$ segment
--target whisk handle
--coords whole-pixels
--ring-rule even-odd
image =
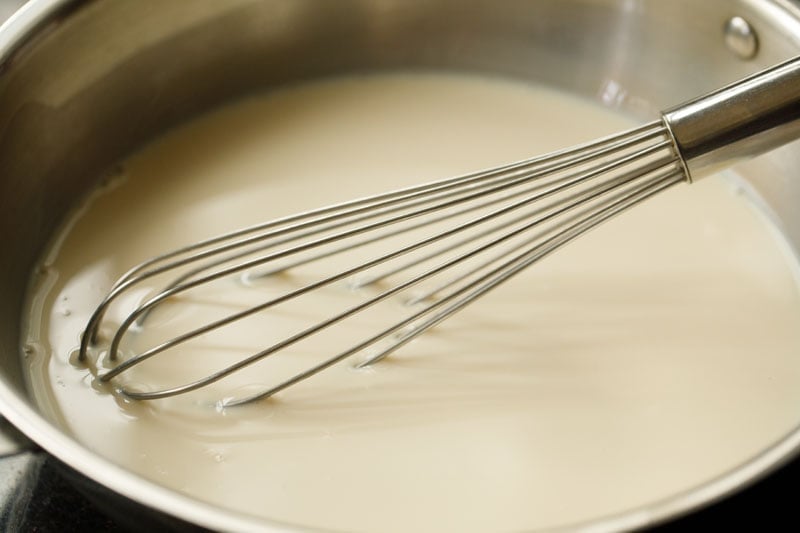
[[[800,137],[800,56],[785,62],[713,92],[663,112],[663,119],[673,136],[676,147],[683,159],[687,172],[689,181],[712,173],[737,162],[769,151]]]

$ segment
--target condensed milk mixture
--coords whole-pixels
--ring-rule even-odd
[[[231,105],[172,132],[123,162],[116,176],[92,195],[57,236],[32,285],[26,335],[30,387],[42,409],[86,446],[148,479],[216,505],[298,526],[347,531],[510,531],[562,526],[631,509],[697,486],[753,457],[800,422],[800,302],[793,258],[730,178],[716,177],[671,189],[549,257],[385,361],[361,371],[344,362],[270,400],[238,408],[221,408],[203,398],[223,394],[222,388],[154,402],[129,402],[93,387],[90,372],[71,363],[88,318],[116,278],[133,265],[156,254],[233,229],[302,210],[521,159],[629,128],[627,120],[594,105],[542,88],[464,75],[389,74],[337,79],[280,90]],[[195,346],[201,373],[204,359],[240,357],[264,348],[258,327]],[[183,302],[183,314],[236,304],[223,289],[214,298]],[[165,377],[191,370],[186,362],[170,365],[163,353]],[[323,293],[319,302],[297,313],[315,313],[339,296]],[[249,376],[234,387],[254,386]]]

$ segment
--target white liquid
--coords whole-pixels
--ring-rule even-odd
[[[512,161],[626,128],[629,124],[606,110],[539,88],[468,77],[424,75],[384,76],[338,80],[294,88],[246,101],[202,118],[154,143],[124,164],[124,179],[95,195],[54,244],[32,295],[29,324],[31,385],[41,407],[85,445],[149,479],[209,502],[291,524],[339,530],[422,531],[515,530],[557,526],[617,512],[673,495],[737,466],[789,431],[800,419],[800,300],[790,261],[759,216],[718,177],[672,189],[549,258],[385,362],[359,373],[342,364],[266,403],[220,412],[186,398],[121,406],[110,396],[91,389],[89,374],[68,364],[90,313],[117,277],[132,265],[159,252],[226,231],[299,210]],[[208,352],[232,351],[234,358],[263,348],[258,329],[217,342]],[[197,302],[196,314],[209,304]]]

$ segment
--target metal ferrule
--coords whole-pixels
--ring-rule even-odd
[[[684,161],[688,181],[692,181],[743,160],[764,153],[800,137],[800,56],[704,96],[663,112],[663,120],[673,135],[675,146]]]

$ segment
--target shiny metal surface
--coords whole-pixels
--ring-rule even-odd
[[[5,420],[0,418],[0,458],[12,455],[35,448],[35,446],[31,441]]]
[[[185,0],[34,0],[0,29],[0,239],[3,251],[0,257],[0,411],[41,446],[90,478],[137,502],[212,529],[246,531],[287,528],[200,503],[143,480],[95,455],[48,420],[28,396],[19,349],[20,313],[31,267],[65,214],[113,163],[165,129],[238,96],[305,78],[373,69],[420,68],[451,69],[493,73],[557,86],[650,120],[656,112],[800,53],[800,6],[793,0],[514,0],[502,3],[476,0],[343,0],[335,3],[306,0],[193,0],[189,9]],[[729,494],[780,465],[800,450],[800,430],[794,430],[744,465],[704,485],[662,501],[592,523],[593,530],[617,530],[653,524]],[[740,167],[744,185],[765,208],[796,252],[800,247],[800,148],[795,144]],[[745,62],[725,45],[724,24],[732,15],[746,19],[760,37],[756,56]]]
[[[756,56],[758,49],[758,35],[748,21],[741,17],[737,16],[733,16],[726,23],[724,29],[725,42],[729,49],[741,59],[751,59]]]
[[[795,58],[739,82],[735,83],[665,112],[664,120],[670,128],[691,180],[716,172],[738,162],[763,153],[800,138],[800,58]]]

